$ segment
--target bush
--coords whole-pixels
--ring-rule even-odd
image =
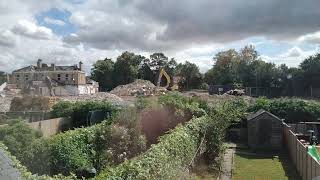
[[[11,159],[12,163],[12,167],[17,169],[21,174],[22,179],[29,180],[76,180],[76,178],[74,175],[68,176],[56,175],[52,177],[50,177],[46,175],[38,176],[40,175],[30,173],[25,166],[22,165],[19,160],[17,160],[15,156],[12,156],[8,149],[5,145],[0,142],[0,148],[9,159]]]
[[[212,159],[217,156],[222,152],[222,145],[224,138],[225,130],[233,119],[241,117],[243,110],[238,110],[233,103],[225,103],[222,107],[216,108],[208,108],[209,115],[205,115],[201,117],[195,117],[183,126],[181,124],[167,134],[161,137],[159,143],[151,146],[151,147],[147,152],[116,167],[107,169],[100,174],[96,179],[179,179],[180,174],[186,171],[193,162],[194,158],[197,153],[198,148],[203,138],[205,138],[207,143],[204,144],[207,150],[206,155]],[[181,102],[186,100],[181,97],[177,100]],[[170,100],[172,96],[167,98],[166,100]]]
[[[1,141],[7,146],[11,153],[15,156],[20,160],[24,161],[24,152],[26,152],[34,141],[42,136],[41,132],[35,130],[28,126],[24,121],[20,120],[10,120],[8,125],[2,126],[0,129],[0,141]]]
[[[84,169],[91,169],[95,168],[98,172],[102,169],[108,166],[112,166],[121,163],[126,159],[131,158],[136,155],[145,150],[145,140],[141,133],[138,121],[137,115],[134,109],[128,109],[120,112],[117,117],[115,117],[111,120],[107,120],[93,126],[85,128],[80,128],[56,135],[47,139],[41,139],[33,143],[32,144],[30,152],[25,154],[26,160],[30,160],[24,164],[34,173],[55,175],[56,174],[70,175]]]
[[[87,118],[89,111],[102,111],[107,113],[108,112],[112,114],[116,114],[116,113],[119,109],[119,108],[106,101],[95,101],[75,102],[68,102],[62,101],[53,106],[53,108],[52,113],[53,117],[71,117],[72,119],[72,126],[74,127],[78,127],[87,126]],[[107,116],[104,118],[108,118]]]
[[[206,83],[202,83],[199,88],[203,90],[209,90],[209,85]]]
[[[159,103],[164,106],[174,110],[176,113],[182,116],[191,116],[190,120],[193,116],[197,117],[200,117],[206,114],[206,110],[208,109],[207,103],[205,101],[195,98],[187,97],[183,96],[179,93],[175,92],[176,93],[171,93],[167,95],[160,96],[159,99]]]
[[[263,109],[270,112],[283,119],[288,123],[295,123],[305,121],[317,121],[320,116],[320,103],[315,101],[308,101],[299,99],[289,98],[271,99],[271,100],[264,98],[260,98],[254,103],[256,104],[251,105],[248,109],[249,112],[255,112],[261,109]]]

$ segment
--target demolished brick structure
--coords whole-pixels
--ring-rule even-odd
[[[32,65],[13,71],[9,79],[9,84],[14,84],[17,88],[21,89],[23,93],[31,95],[50,96],[65,96],[87,94],[93,94],[98,92],[98,83],[86,77],[84,72],[82,68],[82,62],[79,62],[79,65],[65,66],[57,66],[54,64],[48,65],[44,63],[39,59],[36,66]]]

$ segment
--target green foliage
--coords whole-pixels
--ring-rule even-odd
[[[207,83],[203,83],[198,87],[203,90],[208,90],[209,89],[209,85]]]
[[[91,111],[98,110],[106,112],[110,112],[112,116],[112,114],[116,114],[119,109],[119,108],[106,101],[94,101],[74,102],[67,102],[61,101],[53,106],[52,109],[53,109],[51,113],[55,117],[71,117],[72,119],[72,123],[73,127],[76,127],[87,126],[87,116],[90,110]]]
[[[206,116],[201,118],[192,120],[192,122],[188,123],[184,126],[180,125],[168,134],[165,135],[160,138],[160,142],[158,144],[154,145],[144,154],[129,161],[127,161],[115,168],[108,169],[104,172],[99,175],[96,179],[175,179],[177,174],[181,171],[186,170],[192,161],[195,153],[199,144],[199,140],[201,139],[203,132],[202,126],[205,126],[207,120]]]
[[[320,116],[320,103],[316,101],[309,101],[298,99],[293,98],[289,98],[271,99],[271,100],[264,98],[258,98],[255,104],[251,105],[248,109],[249,112],[255,112],[261,109],[263,109],[272,113],[279,117],[285,119],[286,122],[291,123],[295,123],[305,121],[318,121]]]
[[[175,110],[175,112],[183,116],[185,115],[189,115],[193,116],[200,117],[206,114],[206,110],[208,109],[207,104],[205,101],[196,98],[186,97],[177,92],[176,92],[168,94],[159,97],[159,104],[164,105],[162,106],[168,107]]]
[[[140,98],[139,96],[135,102],[135,106],[138,110],[142,110],[150,106],[151,104],[150,100],[146,97],[141,96]]]
[[[183,64],[179,64],[176,69],[177,73],[181,78],[181,80],[179,83],[179,87],[184,90],[195,89],[199,88],[202,82],[202,78],[203,79],[198,66],[195,64],[187,61]]]
[[[192,164],[197,153],[198,148],[204,137],[207,143],[203,144],[207,149],[206,154],[211,160],[218,155],[222,150],[222,144],[225,134],[225,130],[233,119],[238,118],[242,115],[243,109],[239,110],[236,108],[239,101],[234,103],[228,103],[218,108],[208,108],[209,115],[203,115],[200,117],[195,117],[184,125],[179,125],[167,134],[161,137],[159,143],[151,146],[151,148],[145,153],[137,157],[125,162],[118,166],[113,168],[108,168],[95,179],[178,179],[182,172],[186,173],[188,168]],[[179,107],[188,111],[187,105],[183,106],[181,104],[192,100],[175,94],[162,97],[161,103],[173,103],[172,99],[178,100],[178,103],[176,103]]]
[[[52,109],[51,113],[53,117],[71,117],[73,113],[75,105],[76,104],[68,101],[61,101],[59,102],[52,107]]]
[[[134,55],[136,54],[132,53],[125,51],[127,52],[122,53],[117,59],[117,60],[114,65],[114,69],[112,77],[113,77],[114,88],[115,87],[119,85],[126,84],[133,82],[136,78],[137,80],[139,72],[139,67],[141,63],[145,57],[138,55]]]
[[[100,90],[105,91],[110,90],[114,87],[113,85],[113,81],[112,77],[114,69],[114,62],[110,59],[106,58],[103,60],[98,60],[94,65],[93,63],[93,67],[91,70],[91,78],[96,81],[99,82],[99,86]]]
[[[42,136],[41,132],[35,130],[30,127],[24,122],[21,120],[12,120],[11,119],[10,124],[0,127],[0,141],[1,141],[7,146],[11,153],[19,159],[22,160],[24,159],[24,155],[23,152],[25,152],[30,148],[30,144]]]
[[[61,175],[56,175],[52,177],[45,175],[40,176],[36,174],[33,174],[27,170],[27,168],[21,164],[19,160],[15,159],[17,158],[11,154],[6,146],[0,142],[0,149],[3,150],[7,157],[12,160],[13,163],[12,164],[13,168],[16,168],[20,172],[23,179],[28,180],[76,180],[76,178],[74,175],[66,176],[68,177]]]
[[[93,126],[85,128],[80,128],[56,135],[46,139],[41,139],[31,144],[28,153],[25,153],[25,165],[34,173],[55,175],[58,174],[68,175],[82,169],[90,169],[94,168],[99,171],[106,167],[121,163],[126,159],[131,158],[145,150],[146,146],[146,142],[141,132],[138,119],[138,115],[134,109],[127,109],[118,113],[118,115],[111,120],[107,120]]]

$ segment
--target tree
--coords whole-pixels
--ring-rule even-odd
[[[177,74],[182,77],[181,78],[180,84],[179,86],[183,89],[187,90],[192,89],[199,88],[202,83],[202,76],[197,65],[193,63],[187,61],[183,64],[179,64],[177,67]]]
[[[139,69],[139,78],[141,79],[148,80],[152,82],[154,82],[155,78],[155,74],[154,71],[151,70],[150,63],[150,59],[145,58],[142,62],[141,67]]]
[[[165,67],[168,63],[168,57],[167,57],[162,53],[152,53],[154,54],[150,55],[150,68],[155,71],[159,71],[160,69]]]
[[[236,63],[239,62],[239,55],[237,51],[233,49],[230,49],[230,50],[218,52],[213,59],[214,59],[215,63],[213,73],[213,80],[214,84],[229,84],[234,83],[236,75]]]
[[[319,83],[320,79],[320,54],[318,53],[317,55],[311,56],[303,61],[300,65],[300,67],[303,73],[304,79],[305,82],[304,87],[308,88],[311,87],[320,87]]]
[[[133,82],[134,80],[138,78],[140,65],[142,63],[141,62],[146,58],[140,55],[136,55],[133,53],[127,51],[123,53],[117,58],[117,60],[114,65],[113,78],[114,85],[116,86]]]
[[[114,62],[110,59],[106,58],[103,60],[98,60],[94,65],[93,63],[93,67],[91,70],[91,78],[96,81],[99,82],[100,90],[103,91],[107,91],[112,89],[113,88],[112,73],[113,75],[114,66]]]

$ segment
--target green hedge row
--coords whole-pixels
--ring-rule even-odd
[[[72,127],[76,127],[87,126],[87,116],[89,112],[90,111],[97,110],[106,112],[110,112],[111,114],[115,114],[121,109],[117,106],[113,105],[109,102],[105,101],[84,101],[76,102],[60,101],[60,102],[56,104],[51,108],[53,109],[51,113],[53,117],[71,117],[72,121]]]
[[[2,149],[5,153],[8,158],[11,159],[12,163],[12,167],[17,169],[20,173],[22,178],[25,180],[76,180],[77,178],[73,175],[70,176],[56,175],[52,177],[46,175],[42,175],[40,176],[36,174],[33,174],[27,170],[27,168],[21,164],[19,160],[17,160],[15,156],[12,156],[8,149],[4,144],[0,142],[0,149]]]
[[[220,155],[223,149],[222,145],[224,140],[225,132],[231,121],[242,116],[244,112],[244,108],[238,108],[239,102],[230,102],[214,108],[205,107],[207,111],[202,110],[197,112],[204,112],[204,115],[200,117],[195,117],[184,125],[179,125],[167,134],[161,137],[159,143],[151,146],[151,147],[147,152],[116,167],[107,169],[98,175],[97,179],[154,179],[180,179],[182,174],[187,174],[189,166],[192,164],[198,148],[203,137],[205,137],[205,155],[211,160]],[[178,99],[185,101],[183,97],[178,97]],[[187,110],[190,106],[186,105]],[[164,98],[172,98],[168,96]]]
[[[77,172],[84,170],[96,169],[98,172],[106,167],[118,164],[122,162],[127,158],[130,158],[145,150],[146,143],[145,139],[142,135],[138,126],[137,116],[134,109],[126,109],[118,113],[118,115],[111,120],[106,120],[99,124],[89,127],[70,130],[48,138],[41,138],[31,145],[31,149],[25,153],[24,162],[27,167],[34,173],[54,175],[57,174],[69,175],[71,173],[77,174]]]
[[[309,101],[300,99],[292,98],[284,98],[274,99],[258,98],[255,103],[248,108],[249,113],[250,112],[255,112],[261,109],[263,109],[268,111],[283,119],[288,123],[295,123],[305,121],[319,121],[320,119],[320,102],[316,101]]]
[[[151,146],[151,147],[146,153],[131,160],[127,161],[115,168],[107,170],[99,175],[96,179],[166,179],[175,179],[178,174],[187,169],[190,163],[191,163],[199,145],[200,141],[204,134],[205,128],[208,123],[208,116],[202,116],[204,117],[194,119],[186,124],[185,126],[180,125],[176,127],[173,131],[161,137],[159,143]]]

